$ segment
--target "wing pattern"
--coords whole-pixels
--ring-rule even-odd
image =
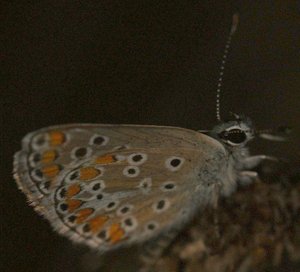
[[[86,125],[78,124],[46,128],[29,134],[24,138],[22,149],[15,155],[15,176],[18,184],[38,211],[46,217],[57,231],[67,236],[75,241],[84,243],[101,251],[105,251],[123,245],[142,241],[152,237],[177,224],[185,222],[196,208],[195,200],[199,202],[199,197],[203,204],[207,202],[211,191],[208,180],[200,179],[198,173],[209,168],[208,161],[217,157],[221,163],[225,153],[221,145],[211,138],[191,130],[169,127],[120,125]],[[201,194],[196,193],[201,185]]]

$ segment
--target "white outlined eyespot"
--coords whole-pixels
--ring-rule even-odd
[[[135,217],[131,216],[127,217],[125,217],[122,221],[122,226],[124,229],[124,230],[129,232],[135,230],[138,225],[138,223]]]
[[[75,160],[84,159],[89,158],[90,157],[92,153],[92,149],[88,147],[84,147],[84,146],[82,147],[76,147],[72,149],[71,154],[71,158]]]
[[[170,192],[176,190],[177,186],[175,182],[173,181],[167,181],[163,183],[160,187],[160,189],[164,192]]]
[[[134,153],[130,155],[129,155],[127,160],[130,165],[140,165],[144,163],[147,159],[147,155],[143,153]]]
[[[175,156],[171,156],[173,157],[169,157],[165,162],[165,165],[168,170],[173,171],[178,171],[182,166],[185,160],[184,158]]]
[[[122,206],[117,210],[117,215],[120,216],[124,216],[130,214],[133,208],[133,205],[129,204],[126,204]]]
[[[170,206],[170,204],[169,200],[165,198],[166,199],[161,199],[158,201],[154,203],[153,203],[152,207],[154,211],[154,212],[159,213],[166,211]]]
[[[137,187],[142,190],[142,192],[146,194],[151,191],[152,183],[152,179],[149,177],[142,179],[139,183]]]
[[[108,144],[109,140],[110,139],[106,136],[97,134],[93,136],[92,136],[89,142],[90,145],[97,146],[104,146]]]
[[[159,223],[155,221],[152,221],[148,222],[145,226],[145,231],[148,232],[152,232],[158,229],[159,227]]]
[[[127,177],[134,178],[132,177],[137,177],[139,175],[140,171],[140,169],[136,166],[126,166],[123,170],[123,175],[125,175]]]

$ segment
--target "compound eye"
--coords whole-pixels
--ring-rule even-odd
[[[224,131],[219,134],[219,137],[230,144],[235,145],[241,144],[247,140],[247,136],[245,132],[239,129],[232,129],[228,131]]]

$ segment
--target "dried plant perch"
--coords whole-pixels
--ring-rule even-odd
[[[187,230],[180,235],[164,257],[159,260],[152,271],[216,272],[235,271],[241,272],[256,271],[300,271],[300,174],[285,179],[281,176],[279,181],[275,182],[276,177],[269,183],[259,181],[249,186],[240,189],[229,198],[222,199],[217,210],[207,210],[196,219]],[[214,224],[214,217],[218,217],[218,226]]]

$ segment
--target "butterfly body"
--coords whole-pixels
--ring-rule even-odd
[[[25,193],[35,209],[45,216],[56,230],[76,242],[83,243],[102,252],[133,243],[137,243],[148,240],[175,227],[180,229],[200,210],[213,203],[219,195],[228,195],[236,189],[241,158],[246,157],[247,153],[244,148],[229,149],[213,134],[221,127],[217,127],[210,136],[196,131],[181,128],[171,127],[126,125],[75,124],[50,127],[28,134],[23,140],[22,149],[15,156],[14,168],[15,176],[20,189]]]

